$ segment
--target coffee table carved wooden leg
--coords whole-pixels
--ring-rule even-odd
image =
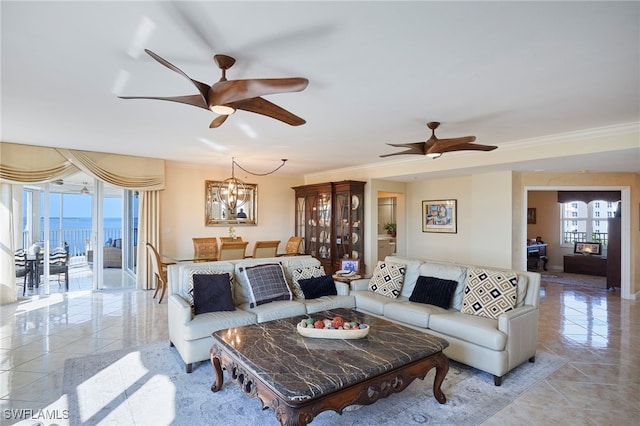
[[[223,382],[223,373],[218,351],[215,346],[210,349],[210,358],[215,375],[215,380],[211,387],[211,392],[216,392],[220,390],[222,386]]]
[[[447,357],[441,352],[436,355],[436,373],[434,381],[433,390],[434,396],[440,404],[446,404],[446,397],[442,391],[441,386],[444,380],[449,369],[449,361]]]

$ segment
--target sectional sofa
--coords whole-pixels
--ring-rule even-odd
[[[392,256],[387,256],[384,262],[390,264],[405,265],[404,279],[397,298],[393,298],[372,291],[370,280],[352,281],[350,294],[355,297],[357,310],[398,322],[412,328],[421,330],[446,339],[450,345],[444,352],[449,358],[492,374],[496,386],[501,386],[503,375],[527,360],[534,363],[536,354],[539,306],[540,274],[535,272],[513,271],[459,264]],[[515,289],[515,308],[499,314],[505,307],[493,301],[497,299],[488,291],[464,310],[465,290],[469,290],[472,278],[480,288],[484,284],[492,286],[491,280],[512,276]],[[409,301],[420,277],[433,277],[451,282],[453,288],[449,309],[426,303],[420,303]],[[484,316],[480,311],[483,304],[485,308],[496,308],[496,315]]]
[[[212,333],[218,330],[283,318],[304,315],[336,308],[350,308],[386,319],[445,338],[450,344],[444,353],[450,358],[494,375],[494,383],[498,387],[507,372],[526,361],[535,362],[537,338],[540,274],[533,272],[497,270],[459,264],[390,256],[378,264],[372,278],[352,281],[350,285],[335,281],[336,294],[312,299],[301,298],[294,290],[294,300],[278,300],[256,305],[253,300],[246,272],[254,266],[281,263],[288,286],[295,290],[294,281],[301,276],[299,272],[320,269],[320,261],[310,256],[295,256],[220,262],[184,263],[169,266],[168,275],[169,290],[168,307],[169,336],[185,363],[187,372],[191,372],[193,363],[208,360]],[[228,274],[233,277],[233,310],[195,314],[188,294],[194,286],[194,276],[209,273]],[[490,283],[497,278],[510,278],[514,307],[491,318],[491,309],[505,309],[504,305],[478,301],[465,305],[465,291],[477,283]],[[414,290],[424,289],[425,279],[447,286],[448,290],[437,294],[439,298],[451,302],[447,308],[423,302]],[[387,283],[400,280],[401,285],[391,292],[385,292]],[[390,266],[394,266],[395,278],[384,275]],[[429,298],[427,293],[427,301],[438,304]],[[489,317],[483,315],[488,308]]]
[[[168,317],[170,341],[176,348],[186,365],[187,374],[191,372],[193,363],[209,359],[209,353],[212,343],[211,334],[218,330],[318,312],[338,308],[355,308],[355,298],[349,294],[349,286],[341,282],[335,282],[336,294],[323,296],[312,299],[301,299],[298,294],[293,300],[279,300],[252,306],[251,288],[243,270],[260,265],[281,263],[287,285],[291,286],[295,274],[302,271],[305,278],[311,277],[310,270],[322,271],[320,263],[317,259],[307,255],[267,258],[195,263],[187,262],[168,266]],[[213,273],[222,274],[227,273],[233,277],[232,286],[232,296],[235,309],[231,310],[195,314],[188,295],[193,285],[194,275],[207,274]]]

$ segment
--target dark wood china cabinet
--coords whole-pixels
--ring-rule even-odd
[[[365,270],[364,260],[364,188],[365,182],[353,181],[341,181],[316,184],[294,187],[295,195],[295,235],[304,238],[303,246],[305,254],[309,254],[319,259],[327,274],[332,274],[341,268],[341,259],[360,259],[359,273],[363,274]]]

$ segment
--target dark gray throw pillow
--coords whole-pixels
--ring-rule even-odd
[[[422,303],[434,305],[445,309],[449,309],[453,295],[459,282],[452,280],[441,279],[435,277],[419,276],[409,300],[412,302]]]
[[[337,290],[334,281],[330,275],[298,280],[298,282],[306,299],[312,299],[330,295],[337,295]]]
[[[235,310],[231,289],[231,282],[229,274],[193,274],[193,290],[194,312],[196,315],[209,312],[230,311]]]

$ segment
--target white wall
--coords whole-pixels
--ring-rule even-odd
[[[160,252],[186,257],[193,255],[192,237],[215,237],[228,236],[228,226],[205,226],[205,180],[222,180],[230,176],[230,170],[167,162],[166,169],[166,187],[161,196],[160,239]],[[277,173],[263,177],[248,175],[241,171],[235,175],[246,182],[258,184],[258,193],[257,226],[235,225],[237,235],[248,241],[247,254],[252,252],[254,242],[260,240],[281,240],[279,251],[284,251],[284,246],[289,237],[294,234],[294,192],[291,187],[303,184],[302,178],[283,177]]]

